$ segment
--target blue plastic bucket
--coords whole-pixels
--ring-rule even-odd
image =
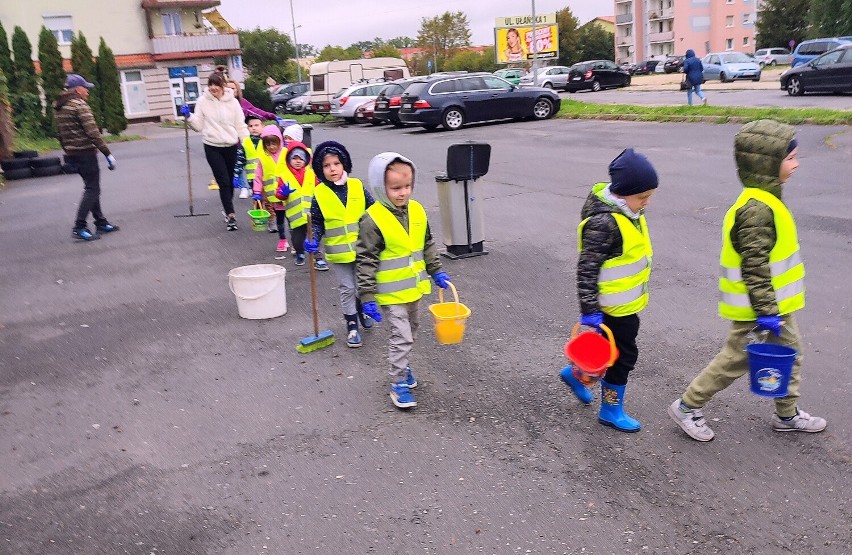
[[[752,393],[760,396],[777,398],[787,396],[789,383],[794,363],[798,354],[796,350],[787,346],[768,343],[753,343],[746,347],[749,359],[750,379],[750,389]]]

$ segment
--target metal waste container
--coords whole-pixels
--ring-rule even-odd
[[[490,144],[470,142],[468,143],[452,145],[448,148],[447,173],[436,176],[439,206],[442,222],[442,235],[446,248],[444,256],[453,259],[489,254],[484,249],[484,231],[483,200],[481,184],[476,180],[487,173],[490,159]]]
[[[303,144],[309,148],[313,147],[312,146],[312,133],[313,127],[309,124],[302,124],[303,134]]]

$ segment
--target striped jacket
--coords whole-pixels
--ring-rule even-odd
[[[73,90],[66,90],[61,93],[54,105],[59,140],[65,152],[70,155],[88,153],[98,149],[106,156],[110,155],[110,150],[102,138],[96,123],[91,109],[87,102]]]

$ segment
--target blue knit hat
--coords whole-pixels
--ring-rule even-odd
[[[346,148],[340,143],[333,141],[326,141],[321,143],[316,148],[311,163],[315,174],[319,177],[323,176],[323,161],[325,157],[330,154],[337,155],[341,162],[345,171],[351,174],[352,166],[351,158]]]
[[[658,175],[650,162],[644,155],[634,152],[633,148],[627,148],[609,164],[609,172],[611,180],[610,192],[622,196],[628,196],[638,194],[658,187]]]

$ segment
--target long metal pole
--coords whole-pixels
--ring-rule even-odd
[[[293,2],[294,1],[290,0],[291,15],[292,25],[293,39],[295,47],[296,54],[297,68],[298,81],[301,82],[302,80],[301,71],[301,67],[299,51],[299,46],[296,34],[296,27],[294,15]]]
[[[534,86],[538,86],[537,61],[537,51],[536,28],[536,23],[535,0],[532,0],[532,51],[533,59],[532,66],[533,78],[533,82]]]

